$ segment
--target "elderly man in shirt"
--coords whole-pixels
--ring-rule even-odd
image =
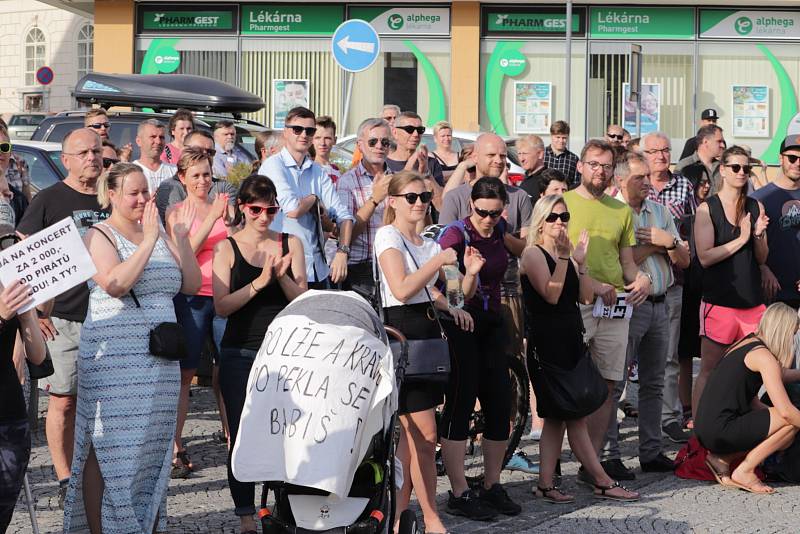
[[[357,145],[362,154],[361,161],[337,181],[337,190],[342,203],[355,215],[350,254],[348,261],[348,275],[343,289],[354,289],[369,296],[374,286],[373,276],[372,249],[376,232],[383,225],[384,201],[388,195],[388,189],[391,178],[391,171],[385,162],[390,149],[392,138],[389,123],[381,118],[370,118],[361,123],[357,131]]]
[[[222,120],[215,123],[213,133],[216,152],[213,159],[213,176],[220,179],[226,179],[229,173],[234,166],[242,163],[250,165],[253,159],[240,147],[236,145],[237,134],[234,122],[229,120]]]
[[[327,289],[331,282],[335,283],[343,282],[347,276],[347,266],[354,218],[337,194],[327,173],[308,154],[316,128],[316,117],[312,111],[303,107],[294,107],[287,114],[283,133],[284,147],[279,153],[268,158],[260,167],[259,173],[270,177],[276,186],[278,200],[281,210],[272,225],[273,231],[289,233],[298,237],[303,244],[310,289]],[[324,235],[321,224],[323,206],[327,213],[328,217],[339,226],[339,245],[329,268],[325,260],[324,247]]]
[[[653,279],[647,300],[634,309],[629,323],[627,353],[627,363],[638,354],[639,362],[639,459],[642,470],[646,472],[669,472],[673,470],[673,462],[662,453],[661,416],[664,373],[669,341],[669,325],[665,294],[674,281],[670,261],[683,269],[689,265],[689,252],[681,240],[669,210],[664,206],[648,199],[650,191],[650,170],[643,156],[628,151],[616,165],[615,176],[622,196],[633,212],[636,243],[633,249],[634,262]],[[616,418],[612,418],[606,436],[607,443],[604,452],[606,461],[620,459]],[[620,397],[625,385],[625,379],[617,383],[614,391],[615,403]]]

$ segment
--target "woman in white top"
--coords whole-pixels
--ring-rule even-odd
[[[385,226],[377,231],[374,248],[380,272],[381,295],[385,309],[386,324],[396,327],[410,339],[440,338],[440,331],[431,308],[426,288],[437,309],[443,312],[441,318],[453,319],[462,329],[471,330],[473,326],[471,315],[461,309],[449,308],[446,297],[433,286],[438,278],[444,279],[442,266],[457,264],[457,255],[453,249],[444,250],[433,240],[422,237],[415,232],[419,222],[423,220],[432,198],[421,175],[412,171],[402,171],[392,176],[385,214]],[[436,484],[435,451],[437,436],[434,408],[442,402],[444,388],[429,383],[405,381],[400,390],[399,409],[402,431],[397,453],[403,465],[403,486],[397,498],[397,517],[408,507],[412,486],[423,511],[426,533],[442,533],[446,531],[436,509]],[[466,274],[461,284],[467,298],[471,298],[476,288],[476,276],[485,262],[476,250],[468,248],[465,255]]]

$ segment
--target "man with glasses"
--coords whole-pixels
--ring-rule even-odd
[[[287,232],[298,237],[303,244],[306,262],[309,287],[315,289],[325,289],[332,283],[344,282],[347,276],[347,266],[354,218],[338,196],[330,179],[322,167],[314,162],[308,153],[316,130],[316,117],[312,111],[303,107],[294,107],[287,114],[283,133],[284,146],[279,153],[267,159],[259,169],[259,173],[270,177],[275,184],[281,209],[271,228],[277,232]],[[324,251],[324,234],[322,228],[322,212],[323,206],[331,221],[339,225],[339,245],[329,268],[326,262]]]
[[[213,133],[216,153],[213,162],[213,174],[216,178],[223,179],[227,178],[228,174],[233,167],[239,164],[251,165],[252,161],[251,157],[240,147],[236,145],[237,135],[235,125],[231,120],[220,120],[214,126]]]
[[[160,184],[175,175],[177,166],[162,161],[161,157],[165,144],[165,126],[156,119],[149,119],[140,123],[137,130],[136,142],[140,149],[140,158],[132,162],[141,168],[148,184],[150,194],[155,195]]]
[[[684,241],[688,241],[696,208],[696,203],[693,184],[684,176],[670,171],[671,142],[668,136],[662,132],[653,132],[645,135],[641,140],[640,146],[650,170],[650,185],[649,200],[659,203],[667,208],[679,233]],[[686,443],[691,434],[684,430],[682,418],[684,412],[679,393],[679,384],[687,382],[691,384],[692,376],[691,359],[679,360],[678,341],[679,340],[685,275],[684,269],[673,264],[672,269],[675,282],[667,291],[666,296],[670,332],[664,380],[661,421],[663,434],[674,443]],[[690,411],[690,397],[686,406]]]
[[[156,205],[163,223],[165,224],[165,215],[168,208],[186,199],[187,195],[185,187],[175,174],[169,179],[162,181],[156,192]],[[212,160],[215,154],[214,141],[210,133],[200,130],[195,130],[187,135],[184,139],[183,150],[190,148],[205,152]],[[235,201],[237,190],[230,182],[212,177],[212,184],[208,197],[213,200],[218,194],[228,194],[231,204]]]
[[[73,452],[77,383],[77,359],[81,327],[87,312],[89,296],[88,286],[85,282],[61,294],[48,304],[38,307],[40,327],[47,343],[55,371],[53,375],[43,380],[42,385],[49,395],[46,423],[46,436],[55,472],[59,482],[59,506],[63,508],[63,501],[70,475]],[[107,218],[110,213],[100,208],[97,199],[97,180],[102,171],[102,150],[101,139],[93,130],[81,128],[67,134],[62,143],[61,161],[69,173],[63,180],[39,192],[34,198],[17,228],[21,238],[31,235],[68,217],[72,219],[82,235],[94,224]]]
[[[383,225],[384,205],[392,173],[386,164],[386,159],[391,143],[390,125],[382,118],[372,118],[364,121],[359,125],[357,132],[357,145],[362,155],[360,162],[337,181],[336,185],[338,194],[343,204],[355,215],[350,254],[348,260],[348,275],[343,289],[354,289],[366,295],[370,295],[374,286],[372,263],[372,250],[376,232]]]
[[[561,171],[566,178],[570,188],[578,187],[580,180],[577,170],[578,156],[567,149],[567,146],[570,133],[570,128],[568,122],[559,120],[552,123],[550,130],[550,144],[546,147],[545,152],[544,161],[545,167],[555,169]]]
[[[679,161],[674,169],[689,179],[694,187],[704,178],[711,183],[710,195],[716,194],[721,186],[720,180],[719,159],[726,147],[722,128],[714,124],[699,128],[697,136],[697,148],[695,153]]]
[[[589,434],[596,451],[600,451],[609,422],[616,410],[614,402],[614,390],[617,383],[625,379],[629,320],[628,306],[638,306],[649,296],[651,285],[650,275],[639,270],[634,259],[633,249],[635,240],[632,211],[626,204],[606,195],[605,191],[614,173],[614,148],[603,140],[590,140],[583,148],[577,169],[581,176],[581,185],[563,195],[571,216],[568,230],[571,243],[577,243],[583,230],[588,230],[590,240],[586,263],[590,275],[595,282],[595,296],[611,313],[604,315],[594,313],[594,303],[580,306],[585,330],[584,337],[600,373],[606,381],[609,393],[607,400],[596,412],[588,417]],[[602,463],[609,476],[616,480],[630,480],[634,475],[618,460]],[[586,470],[580,469],[579,480],[593,484]],[[626,298],[619,297],[617,293],[626,293]]]
[[[434,157],[429,155],[427,147],[421,141],[425,128],[419,115],[412,111],[403,111],[398,117],[392,130],[392,134],[396,145],[395,149],[391,151],[386,161],[389,168],[394,172],[398,172],[402,170],[412,170],[424,175],[429,188],[434,194],[433,204],[436,209],[441,209],[441,198],[444,185],[444,177],[441,165]]]
[[[396,120],[401,113],[401,110],[399,106],[392,104],[385,104],[380,113],[380,117],[387,122],[390,128],[394,128]]]
[[[84,127],[91,129],[100,136],[101,140],[109,140],[111,127],[110,121],[107,112],[104,108],[92,108],[84,116]],[[130,142],[119,149],[119,156],[121,161],[129,163],[133,148]]]
[[[800,292],[797,287],[800,280],[800,241],[797,236],[800,231],[800,134],[793,134],[786,137],[780,145],[780,155],[781,175],[772,182],[754,192],[751,196],[762,203],[770,223],[767,227],[767,238],[769,245],[769,251],[766,263],[761,266],[762,285],[767,302],[783,302],[796,309],[800,308]]]
[[[700,127],[711,125],[716,125],[718,120],[718,114],[716,110],[712,108],[708,108],[703,110],[701,114]],[[694,154],[697,149],[697,137],[696,135],[687,139],[679,159],[684,159]]]
[[[606,130],[605,136],[605,140],[613,147],[618,148],[623,148],[623,139],[625,135],[624,129],[620,125],[614,124],[610,124]]]

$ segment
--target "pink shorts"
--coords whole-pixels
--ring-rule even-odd
[[[763,304],[752,308],[740,309],[711,304],[701,301],[700,312],[700,336],[704,336],[713,341],[722,345],[730,345],[755,331],[766,308]]]

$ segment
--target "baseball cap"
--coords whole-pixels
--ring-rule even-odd
[[[786,137],[781,144],[779,152],[782,153],[789,149],[800,149],[800,134],[793,134]]]
[[[719,119],[718,114],[716,110],[712,108],[708,108],[708,109],[703,110],[701,114],[701,119],[704,120],[713,120],[715,121]]]

